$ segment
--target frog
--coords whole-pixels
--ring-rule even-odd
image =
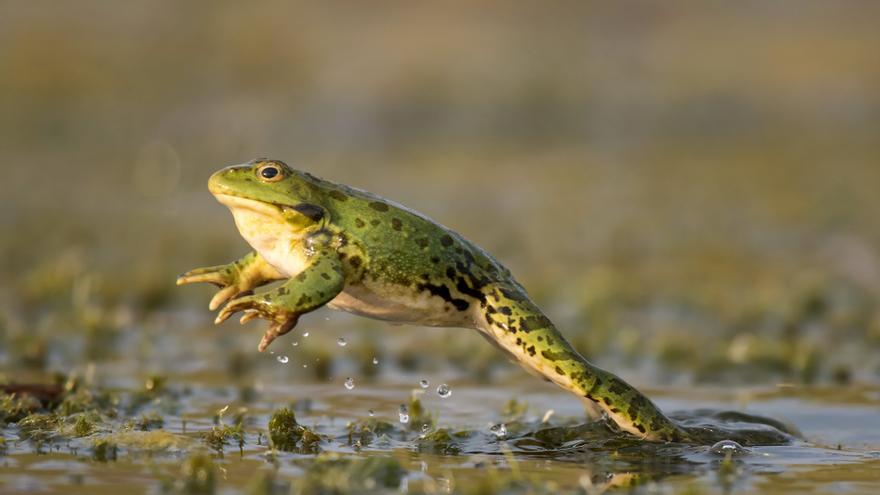
[[[507,268],[481,247],[423,214],[372,193],[317,177],[276,159],[261,158],[221,169],[209,177],[208,189],[219,202],[231,211],[237,230],[253,250],[230,264],[193,269],[177,277],[177,284],[212,283],[219,288],[208,304],[211,311],[219,310],[214,323],[220,323],[241,312],[240,324],[259,319],[269,322],[257,347],[261,353],[274,341],[294,329],[300,317],[323,306],[389,322],[435,327],[455,327],[475,330],[523,368],[582,399],[590,416],[603,419],[623,433],[654,442],[687,442],[688,431],[665,415],[651,400],[620,377],[591,363],[578,353]],[[280,285],[257,294],[254,289],[280,280]]]

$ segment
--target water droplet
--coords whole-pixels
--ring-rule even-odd
[[[716,443],[710,448],[710,452],[717,455],[726,456],[730,455],[731,456],[741,455],[749,453],[749,450],[733,440],[723,440]]]
[[[297,347],[298,345],[298,341],[293,341],[292,344],[293,347]]]
[[[345,339],[341,337],[337,339],[337,344],[341,347],[343,347],[347,345],[347,343]]]
[[[352,377],[348,377],[345,381],[344,385],[346,389],[351,390],[355,387],[354,381]]]
[[[276,358],[279,363],[285,364],[289,362],[289,357],[285,355],[280,355]]]
[[[442,398],[448,398],[451,394],[451,390],[448,385],[444,383],[437,387],[437,394]]]
[[[429,381],[425,379],[421,379],[419,383],[420,387],[424,389],[429,387]]]
[[[372,362],[372,364],[377,365],[379,364],[379,361],[377,357],[373,357]]]
[[[497,437],[501,438],[507,435],[507,429],[505,423],[499,423],[491,426],[490,431]]]
[[[375,412],[371,409],[369,411],[368,409],[368,414],[370,417],[374,417],[375,416]]]
[[[302,334],[303,337],[307,337],[309,336],[309,332],[307,331]]]
[[[302,366],[303,368],[307,368],[308,366],[307,364],[303,364]]]
[[[401,404],[399,408],[399,419],[401,423],[405,424],[409,422],[410,418],[407,407],[406,405]]]
[[[424,434],[428,433],[430,430],[430,426],[428,423],[424,423],[421,427],[421,432]]]

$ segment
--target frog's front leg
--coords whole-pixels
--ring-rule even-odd
[[[264,334],[258,348],[261,353],[278,337],[287,333],[294,328],[300,315],[310,312],[324,305],[338,295],[344,287],[345,279],[341,261],[335,251],[328,249],[312,254],[305,269],[276,289],[265,293],[241,297],[231,300],[218,314],[215,323],[221,323],[237,312],[246,311],[241,320],[242,324],[256,318],[262,318],[270,321],[270,325]]]
[[[193,269],[177,277],[177,285],[206,282],[211,283],[221,288],[213,297],[209,304],[209,309],[213,311],[225,302],[234,297],[249,293],[255,288],[270,282],[284,278],[282,274],[268,263],[265,259],[256,252],[251,252],[240,259],[228,264]]]

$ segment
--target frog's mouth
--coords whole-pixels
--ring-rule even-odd
[[[281,216],[283,209],[287,206],[273,203],[256,200],[228,194],[215,194],[216,199],[222,204],[234,211],[245,211],[256,214],[272,217],[276,217]]]

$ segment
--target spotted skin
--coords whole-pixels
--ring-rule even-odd
[[[276,160],[258,159],[247,164],[229,167],[214,174],[209,181],[209,190],[230,209],[240,232],[256,251],[231,265],[194,270],[179,277],[178,284],[208,281],[222,287],[212,302],[212,309],[229,300],[216,319],[222,321],[243,310],[242,323],[258,317],[271,322],[258,347],[262,351],[276,338],[293,329],[299,316],[324,305],[373,318],[432,326],[473,328],[531,372],[549,380],[598,408],[622,430],[650,441],[688,441],[688,434],[664,415],[649,399],[618,377],[593,365],[575,351],[504,266],[476,245],[451,230],[403,206],[361,190],[323,180]],[[257,286],[279,279],[287,280],[281,287],[263,294],[249,294]],[[243,273],[260,274],[239,278],[221,275],[238,270],[236,263],[246,267]]]

